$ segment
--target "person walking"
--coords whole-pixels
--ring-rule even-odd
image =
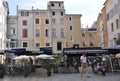
[[[86,74],[87,78],[91,78],[90,77],[88,74],[88,66],[87,59],[85,51],[81,57],[80,56],[81,68],[81,76],[82,78],[84,71]]]

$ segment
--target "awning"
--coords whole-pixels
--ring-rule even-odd
[[[104,53],[108,51],[106,50],[64,50],[64,52],[62,53],[69,54],[76,54],[85,52],[90,53]]]
[[[53,53],[52,48],[53,47],[41,47],[40,50],[42,52],[45,54],[51,55]]]
[[[108,46],[110,47],[101,48],[104,50],[108,50],[110,54],[115,54],[120,53],[120,46]]]
[[[25,52],[26,50],[26,48],[15,48],[17,49],[6,50],[3,52],[8,53],[12,53]]]
[[[104,49],[120,49],[120,46],[111,46],[103,48]]]
[[[15,53],[17,51],[13,50],[6,50],[3,52],[8,53]]]

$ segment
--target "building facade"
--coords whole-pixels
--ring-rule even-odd
[[[82,39],[81,36],[82,32],[81,34],[81,14],[76,15],[72,14],[66,14],[66,46],[67,48],[74,47],[82,47],[81,42],[82,44],[81,39]]]
[[[103,47],[107,47],[108,45],[108,36],[107,27],[106,14],[106,10],[104,6],[101,11],[102,20],[103,28]]]
[[[106,17],[107,24],[108,36],[108,46],[116,46],[117,45],[116,42],[119,38],[120,34],[120,30],[119,32],[120,29],[119,24],[119,19],[120,21],[119,16],[119,2],[118,4],[119,0],[106,0],[105,5],[104,3],[106,10],[106,15],[107,19]]]
[[[14,39],[16,43],[13,47],[24,47],[31,48],[36,47],[34,48],[47,47],[52,47],[53,51],[53,53],[62,53],[62,49],[67,47],[71,47],[76,46],[74,45],[80,46],[80,43],[81,35],[78,34],[81,34],[81,14],[66,14],[65,11],[64,6],[64,2],[62,1],[50,1],[47,5],[47,10],[32,9],[30,10],[21,9],[17,8],[17,17],[9,16],[8,22],[9,20],[8,26],[9,31],[10,29],[8,37],[12,40],[12,39]],[[13,34],[14,31],[15,36],[10,36],[11,30]],[[11,24],[13,21],[13,19],[15,23],[11,25]],[[10,47],[12,47],[12,43],[10,43]],[[14,29],[11,28],[13,27]],[[12,42],[14,41],[10,41]]]
[[[104,39],[103,34],[104,36],[103,31],[103,26],[102,13],[99,13],[96,26],[97,26],[97,32],[99,45],[100,47],[104,47]]]
[[[8,42],[8,46],[6,47],[10,48],[14,48],[17,47],[17,40],[18,42],[17,38],[18,34],[17,33],[17,16],[8,16],[8,21],[7,25],[8,23],[7,32],[7,36],[9,41]]]
[[[82,35],[81,39],[81,43],[82,47],[85,47],[83,48],[88,47],[99,47],[98,42],[98,37],[96,28],[82,28],[82,32],[81,30],[82,34],[80,35]]]
[[[33,11],[31,10],[25,10],[21,9],[20,11],[20,8],[17,12],[17,34],[18,32],[17,37],[18,43],[18,47],[33,47],[34,45],[34,26]]]
[[[97,31],[96,28],[81,28],[81,14],[67,14],[65,13],[64,2],[62,1],[49,1],[47,5],[47,9],[45,10],[34,9],[33,6],[31,10],[21,9],[20,10],[17,6],[17,15],[15,16],[9,16],[8,19],[8,38],[10,39],[10,43],[8,43],[10,48],[20,47],[31,48],[50,47],[52,47],[53,53],[58,54],[62,53],[63,49],[64,48],[68,48],[75,47],[73,48],[84,47],[97,47],[98,45]]]

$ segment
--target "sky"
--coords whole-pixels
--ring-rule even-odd
[[[66,14],[80,14],[82,15],[81,20],[82,27],[84,28],[88,26],[88,27],[92,27],[90,26],[94,23],[93,22],[97,20],[98,15],[101,11],[101,10],[103,7],[103,5],[106,0],[3,0],[8,2],[10,15],[16,15],[16,5],[20,6],[19,7],[19,9],[29,9],[31,10],[33,5],[34,9],[43,9],[47,10],[47,3],[50,1],[64,1],[64,7],[66,11]]]

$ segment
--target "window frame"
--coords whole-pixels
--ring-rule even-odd
[[[29,47],[28,46],[28,42],[23,42],[22,45],[24,47]],[[24,46],[24,43],[26,43],[26,45]]]
[[[23,22],[22,20],[23,26],[27,26],[27,20],[23,20]]]
[[[40,24],[40,19],[38,18],[36,18],[35,21],[36,24]]]
[[[22,36],[23,38],[27,38],[28,36],[28,29],[24,29],[22,30],[23,34],[22,32],[23,35]]]
[[[36,36],[35,34],[36,37],[40,37],[40,29],[36,29],[35,32]]]

